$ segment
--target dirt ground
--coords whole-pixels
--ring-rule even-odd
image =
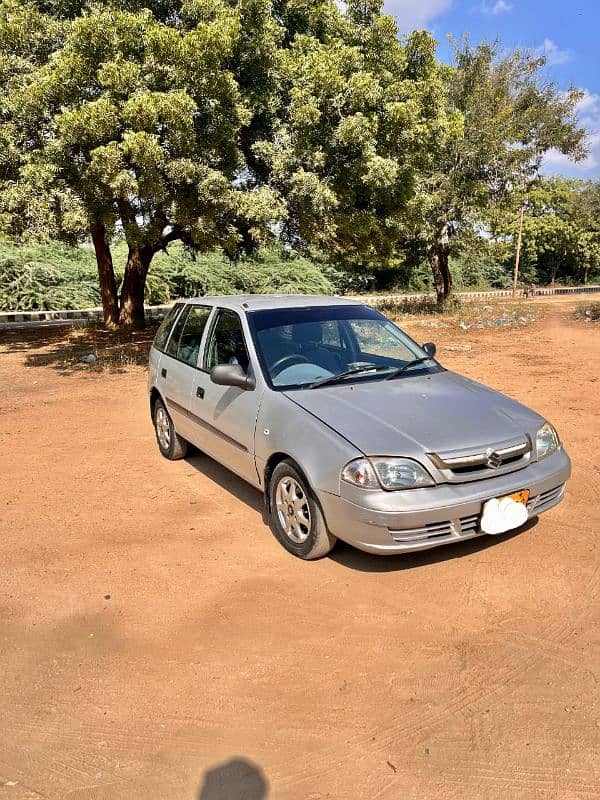
[[[339,546],[330,557],[310,564],[295,560],[278,545],[262,520],[260,495],[202,454],[173,464],[160,457],[149,421],[143,368],[131,364],[111,373],[65,368],[65,331],[0,333],[0,800],[299,800],[576,799],[600,797],[600,447],[600,326],[572,320],[572,304],[549,304],[546,318],[530,326],[496,330],[430,331],[426,320],[406,326],[419,340],[437,338],[441,363],[495,387],[539,410],[556,424],[575,463],[565,502],[521,533],[480,539],[420,555],[380,558]]]

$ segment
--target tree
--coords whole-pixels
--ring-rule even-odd
[[[6,0],[0,13],[0,65],[7,65],[3,79],[7,88],[0,112],[9,129],[10,157],[2,175],[4,203],[27,187],[44,186],[40,196],[74,197],[84,217],[96,254],[105,319],[108,325],[144,326],[143,296],[147,272],[154,254],[176,239],[203,251],[219,245],[228,253],[251,250],[272,235],[271,226],[282,212],[281,204],[268,187],[251,185],[243,179],[246,166],[240,142],[252,129],[255,114],[263,111],[265,96],[242,92],[235,74],[255,67],[254,75],[245,74],[245,82],[260,90],[271,64],[279,31],[262,0],[242,0],[234,6],[220,0],[141,3],[117,2],[89,8],[83,4],[37,3]],[[109,240],[116,231],[122,232],[128,244],[128,257],[119,299]],[[68,235],[56,224],[52,232],[64,239]]]
[[[590,274],[600,274],[600,180],[591,182],[587,182],[576,196],[575,205],[582,221],[582,243],[580,267],[580,279],[587,285]]]
[[[519,197],[538,173],[544,154],[553,147],[574,158],[582,157],[584,132],[577,125],[575,106],[581,95],[575,91],[562,94],[553,83],[544,82],[542,71],[544,60],[520,51],[501,57],[498,44],[483,43],[473,48],[467,40],[455,48],[455,65],[446,71],[450,109],[463,119],[461,135],[442,139],[437,147],[434,168],[423,175],[420,184],[421,214],[416,234],[430,261],[438,302],[443,302],[452,292],[452,277],[449,266],[450,242],[465,229],[472,229],[494,208],[510,202],[515,194]]]
[[[540,178],[530,188],[527,199],[527,208],[523,224],[523,261],[525,269],[542,281],[554,285],[560,275],[566,280],[587,282],[589,273],[600,268],[600,222],[597,215],[598,184],[560,178]],[[506,213],[498,228],[502,235],[514,241],[516,237],[516,212],[513,208],[511,213]]]
[[[315,246],[327,254],[328,259],[346,267],[350,265],[362,272],[394,266],[402,256],[396,245],[411,227],[415,189],[420,172],[431,168],[435,142],[454,135],[458,122],[454,113],[446,113],[445,90],[432,36],[419,31],[400,41],[394,18],[380,14],[380,2],[349,1],[343,16],[334,3],[283,4],[287,47],[281,50],[281,101],[271,138],[256,143],[253,150],[263,174],[286,203],[286,214],[282,221],[281,237],[297,250],[306,251]]]
[[[47,215],[76,199],[95,247],[105,316],[109,324],[143,325],[143,288],[152,256],[176,238],[199,250],[220,246],[231,257],[254,251],[259,244],[275,234],[299,251],[324,248],[332,259],[364,268],[387,266],[398,259],[397,241],[408,230],[418,173],[432,167],[433,144],[456,132],[457,114],[446,114],[445,89],[432,37],[421,31],[400,42],[394,19],[381,14],[377,0],[350,0],[345,14],[333,0],[236,0],[196,0],[140,2],[115,0],[89,9],[84,3],[7,1],[0,16],[0,44],[5,63],[13,65],[6,81],[8,91],[0,110],[11,132],[13,161],[3,183],[9,210],[35,208],[28,200],[37,193],[62,199],[41,210]],[[114,231],[122,232],[130,248],[119,301],[109,242]],[[80,236],[81,230],[54,221],[47,226],[61,239]]]

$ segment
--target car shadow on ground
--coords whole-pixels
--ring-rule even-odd
[[[261,769],[244,758],[234,758],[205,772],[202,784],[199,788],[196,800],[262,800],[267,797],[269,785]]]
[[[466,541],[434,548],[430,550],[407,554],[381,556],[360,551],[341,541],[337,543],[334,549],[328,557],[340,565],[357,571],[379,573],[424,567],[432,564],[463,557],[497,546],[531,530],[537,525],[538,518],[534,517],[519,529],[498,536],[484,535]],[[208,456],[193,448],[185,460],[197,471],[261,515],[264,524],[268,528],[270,523],[264,502],[263,494]]]
[[[258,490],[220,464],[209,456],[194,447],[190,446],[189,452],[185,459],[187,463],[211,481],[263,516],[264,523],[268,525],[268,519],[265,512],[264,501],[262,492]]]

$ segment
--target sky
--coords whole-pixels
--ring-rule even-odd
[[[562,91],[573,86],[585,92],[578,109],[580,121],[588,131],[588,157],[575,165],[560,153],[550,152],[545,159],[543,171],[547,174],[557,174],[585,179],[600,178],[600,0],[571,0],[570,4],[561,0],[430,0],[385,0],[384,9],[397,18],[401,31],[408,31],[415,28],[428,28],[439,41],[439,56],[444,60],[451,60],[451,50],[447,40],[448,33],[458,37],[468,31],[473,43],[498,37],[503,46],[510,48],[527,48],[547,56],[546,71]]]

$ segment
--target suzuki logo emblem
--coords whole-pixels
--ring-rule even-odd
[[[487,466],[493,469],[496,469],[502,465],[503,461],[501,457],[497,452],[490,448],[489,447],[486,451]]]

